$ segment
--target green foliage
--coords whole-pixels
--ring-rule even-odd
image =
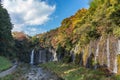
[[[9,68],[13,65],[12,64],[9,60],[4,57],[0,56],[0,72]]]
[[[46,69],[47,67],[47,69],[52,71],[58,75],[60,77],[61,77],[66,80],[117,80],[115,76],[113,77],[106,77],[103,72],[102,72],[98,70],[92,70],[81,67],[77,66],[79,65],[71,64],[64,64],[60,62],[59,63],[57,62],[58,63],[54,62],[48,62],[50,63],[40,64],[40,66]],[[119,80],[119,78],[117,79]]]
[[[17,52],[16,57],[21,61],[25,62],[29,62],[30,60],[30,54],[33,48],[34,47],[30,45],[33,43],[29,42],[29,40],[25,39],[27,40],[24,40],[20,41],[16,39],[15,42],[15,49],[16,47],[15,51]],[[31,48],[32,48],[32,49],[31,50]]]
[[[114,29],[113,34],[117,37],[119,38],[120,36],[120,27],[118,27]]]
[[[8,57],[12,57],[13,56],[15,52],[13,51],[14,45],[14,43],[13,38],[11,34],[12,24],[11,24],[9,15],[7,11],[6,12],[6,8],[5,10],[0,4],[0,50],[1,54],[0,55],[7,56]]]

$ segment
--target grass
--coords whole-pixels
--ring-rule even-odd
[[[18,66],[15,72],[13,72],[13,73],[1,78],[0,79],[1,80],[27,80],[23,77],[25,74],[29,69],[29,65],[25,64],[22,64]]]
[[[7,58],[0,56],[0,72],[5,70],[11,67],[12,65],[12,64]]]
[[[93,70],[87,69],[83,67],[79,67],[78,65],[70,64],[65,64],[58,62],[48,62],[50,63],[40,64],[39,66],[49,70],[53,72],[59,76],[60,77],[64,79],[65,80],[120,80],[120,77],[119,76],[115,77],[117,76],[106,77],[103,72],[102,72],[98,70]]]

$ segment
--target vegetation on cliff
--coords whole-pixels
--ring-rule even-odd
[[[56,29],[49,31],[49,32],[38,35],[36,35],[36,39],[40,40],[39,41],[39,45],[43,47],[52,47],[56,50],[58,54],[56,55],[64,55],[63,62],[70,62],[71,54],[71,52],[75,54],[76,55],[75,62],[76,63],[81,65],[80,62],[81,60],[82,60],[82,65],[86,67],[93,68],[94,68],[95,65],[104,65],[104,64],[108,66],[110,65],[110,70],[113,70],[114,66],[114,62],[116,54],[118,54],[117,49],[118,44],[117,41],[119,40],[120,36],[120,13],[119,15],[120,7],[120,1],[118,0],[91,0],[89,9],[83,9],[79,10],[76,14],[70,17],[63,20],[60,27]],[[96,53],[97,49],[100,51],[98,51],[99,55]],[[119,66],[117,66],[119,71]],[[81,57],[80,55],[82,55],[82,57]],[[81,58],[81,59],[80,61],[80,56]],[[120,64],[119,61],[118,64]],[[117,73],[119,73],[120,75],[120,72]]]

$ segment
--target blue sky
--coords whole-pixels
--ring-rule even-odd
[[[10,15],[11,19],[11,21],[14,25],[14,27],[12,31],[20,31],[24,32],[29,35],[30,35],[34,36],[33,35],[45,32],[60,26],[62,20],[75,14],[79,9],[84,8],[88,8],[89,6],[89,0],[3,0],[3,4],[4,6],[8,11]]]

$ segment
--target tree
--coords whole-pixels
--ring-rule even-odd
[[[10,18],[8,13],[6,9],[3,8],[1,4],[0,5],[0,53],[1,51],[0,55],[7,56],[12,56],[14,52],[13,53],[13,49],[12,51],[14,45],[14,41],[11,33],[12,25],[11,21],[10,23]]]

